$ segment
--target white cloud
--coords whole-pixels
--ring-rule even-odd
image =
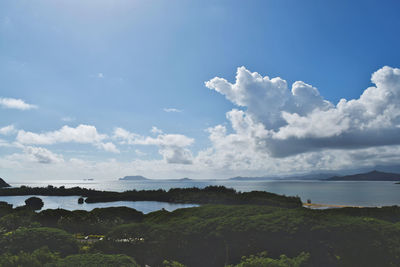
[[[178,109],[174,108],[164,108],[164,111],[170,113],[170,112],[179,113],[183,111],[183,110]]]
[[[120,127],[114,129],[113,139],[115,139],[119,140],[119,143],[122,144],[134,144],[134,140],[141,138],[143,138],[139,135],[134,133],[132,133],[122,128],[118,128]]]
[[[233,84],[222,78],[216,77],[205,83],[205,86],[222,94],[233,103],[241,107],[246,107],[248,112],[255,121],[264,123],[268,129],[276,129],[285,124],[284,120],[281,116],[281,111],[286,111],[303,115],[317,108],[324,110],[328,109],[332,104],[322,99],[317,89],[303,82],[298,81],[293,84],[291,91],[289,89],[286,81],[278,77],[270,79],[268,76],[263,77],[256,72],[251,73],[244,67],[237,68],[236,82]]]
[[[108,137],[107,135],[98,133],[96,127],[89,125],[85,125],[81,124],[75,128],[67,126],[63,126],[60,130],[41,133],[26,132],[23,130],[19,130],[16,138],[19,143],[24,144],[51,145],[51,144],[72,142],[79,143],[92,144],[99,148],[103,149],[110,152],[119,153],[118,149],[111,143],[103,143],[102,141]]]
[[[180,134],[166,134],[160,133],[155,137],[143,136],[133,133],[131,133],[126,130],[122,128],[117,128],[114,130],[114,134],[113,138],[119,140],[121,144],[140,145],[154,145],[159,147],[159,152],[167,163],[187,164],[191,164],[193,156],[189,149],[187,147],[194,143],[194,139],[185,136]]]
[[[106,151],[114,153],[120,153],[120,152],[113,143],[109,142],[105,143],[97,143],[96,146]]]
[[[98,143],[105,139],[107,136],[103,134],[98,134],[96,127],[89,125],[83,125],[81,124],[75,128],[67,126],[63,126],[60,130],[42,133],[39,134],[31,132],[26,132],[23,130],[18,131],[17,141],[24,144],[37,144],[46,145],[58,143],[74,142],[81,143]]]
[[[295,82],[290,91],[285,80],[278,78],[263,77],[257,73],[252,73],[243,67],[237,70],[236,82],[232,84],[224,79],[218,77],[206,82],[206,86],[224,95],[235,104],[247,109],[243,111],[232,110],[226,114],[235,132],[239,135],[253,139],[256,149],[265,151],[274,157],[284,157],[295,154],[324,149],[354,149],[368,147],[400,144],[400,69],[384,67],[373,74],[371,81],[376,85],[366,89],[359,99],[348,100],[342,99],[336,106],[322,98],[317,89],[303,82]]]
[[[164,132],[162,130],[157,128],[158,127],[153,126],[151,130],[150,131],[151,133],[156,134],[161,134]]]
[[[1,139],[0,140],[0,147],[12,147],[12,145],[5,140]]]
[[[138,134],[132,133],[122,128],[115,128],[113,138],[118,139],[124,143],[135,145],[154,145],[167,146],[167,145],[183,147],[189,146],[195,142],[193,138],[186,137],[185,135],[177,134],[160,134],[155,138],[147,136],[142,136]]]
[[[8,98],[0,98],[0,106],[2,106],[3,108],[14,109],[25,110],[34,109],[38,107],[35,105],[29,104],[20,99]]]
[[[22,161],[33,162],[45,164],[60,163],[64,162],[62,155],[56,154],[42,147],[25,146],[22,148],[24,153],[22,154],[12,154],[12,155],[8,157],[8,159]]]
[[[138,173],[151,178],[175,178],[187,176],[194,178],[216,178],[238,176],[280,175],[316,171],[331,171],[379,166],[396,165],[400,160],[400,69],[384,67],[372,75],[373,86],[365,90],[359,98],[351,100],[342,100],[335,104],[325,101],[316,88],[303,82],[296,82],[289,88],[285,80],[278,78],[271,79],[249,71],[242,67],[238,69],[237,79],[233,84],[221,78],[215,78],[206,83],[208,87],[221,93],[238,107],[225,113],[229,124],[216,125],[208,129],[210,145],[193,156],[190,149],[195,140],[184,135],[164,133],[156,127],[152,127],[150,136],[133,133],[121,128],[115,128],[112,138],[121,145],[144,146],[155,146],[162,157],[160,160],[153,159],[126,161],[109,160],[65,159],[60,155],[33,147],[29,149],[22,145],[23,154],[14,154],[10,156],[0,156],[0,168],[7,173],[18,172],[32,174],[32,177],[54,176],[60,178],[79,178],[86,176],[103,178],[118,177]],[[102,149],[118,153],[117,147],[108,141],[110,137],[97,131],[94,126],[82,125],[75,128],[65,126],[59,130],[41,133],[19,131],[16,140],[22,144],[52,144],[64,142],[88,143]],[[143,152],[134,147],[136,155],[143,156]],[[40,162],[45,163],[57,162],[57,164],[42,164],[38,167]],[[3,146],[9,146],[5,140]]]
[[[104,74],[103,73],[99,73],[98,72],[97,77],[101,79],[104,78]]]
[[[16,132],[16,129],[15,129],[14,125],[10,125],[0,128],[0,134],[3,135],[9,135]]]
[[[60,119],[65,122],[70,122],[75,121],[75,118],[71,117],[64,117]]]

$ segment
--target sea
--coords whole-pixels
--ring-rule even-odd
[[[288,196],[299,196],[304,203],[309,199],[312,203],[321,204],[369,207],[376,207],[400,205],[400,185],[390,181],[334,181],[312,180],[248,180],[244,181],[228,180],[160,180],[126,181],[115,180],[111,181],[81,180],[50,180],[52,181],[30,182],[31,183],[21,182],[11,183],[11,186],[17,187],[23,185],[34,187],[44,187],[48,185],[57,186],[64,186],[68,188],[77,186],[91,189],[122,192],[128,190],[152,190],[161,189],[168,190],[171,188],[187,188],[194,187],[203,188],[210,185],[217,186],[223,186],[243,192],[256,191],[266,191]],[[95,208],[126,206],[147,213],[162,209],[170,211],[181,208],[185,208],[199,206],[195,204],[179,204],[151,201],[138,201],[134,202],[126,201],[122,201],[103,203],[77,204],[78,196],[67,196],[63,197],[53,196],[40,196],[44,202],[44,209],[50,209],[61,208],[69,210],[91,210]],[[0,201],[5,201],[16,206],[24,205],[24,201],[30,196],[0,196]]]

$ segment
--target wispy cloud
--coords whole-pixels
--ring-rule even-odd
[[[13,109],[26,110],[35,109],[38,107],[35,105],[29,104],[25,102],[25,101],[21,99],[7,98],[0,98],[0,106],[4,108]]]
[[[162,134],[163,132],[163,131],[155,126],[154,125],[150,131],[151,133],[156,134]]]
[[[138,149],[135,150],[136,155],[141,156],[145,156],[148,154]]]
[[[191,151],[187,148],[194,143],[194,139],[180,134],[169,134],[159,133],[156,137],[142,136],[135,133],[132,133],[122,128],[115,128],[113,138],[120,141],[121,144],[140,145],[153,145],[159,147],[159,154],[163,156],[164,160],[168,163],[183,164],[192,164],[193,157]]]
[[[71,117],[64,117],[60,119],[65,122],[70,122],[75,121],[75,118]]]
[[[183,110],[178,109],[174,108],[164,108],[163,110],[166,112],[171,113],[169,112],[179,113],[183,111]]]

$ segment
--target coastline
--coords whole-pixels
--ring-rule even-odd
[[[308,203],[303,203],[303,207],[313,209],[321,209],[338,208],[367,208],[367,206],[360,206],[346,205],[328,204],[309,203]]]

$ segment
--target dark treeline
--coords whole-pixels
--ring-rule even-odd
[[[302,203],[300,197],[289,197],[262,191],[242,192],[238,192],[232,189],[221,186],[208,186],[202,189],[196,188],[174,188],[167,191],[163,190],[133,190],[122,192],[101,191],[77,187],[71,188],[47,186],[49,187],[29,187],[24,186],[17,188],[6,188],[0,189],[0,196],[28,195],[59,196],[81,196],[86,197],[85,203],[113,202],[114,201],[156,201],[176,203],[211,204],[227,204],[238,205],[243,204],[264,205],[293,208],[301,207]]]
[[[0,266],[37,266],[31,263],[37,261],[39,266],[74,266],[74,262],[84,262],[86,266],[143,266],[207,266],[213,267],[234,266],[239,267],[262,266],[311,266],[400,266],[400,208],[396,206],[380,208],[353,208],[322,210],[312,210],[304,208],[286,208],[264,205],[204,205],[200,207],[181,209],[170,212],[163,210],[146,214],[125,207],[111,208],[100,208],[89,211],[70,211],[59,209],[35,212],[29,207],[14,208],[5,203],[0,203]],[[17,260],[22,264],[12,265]]]
[[[177,210],[171,213],[163,211],[155,212],[145,216],[142,222],[116,226],[107,234],[107,238],[102,242],[96,243],[94,247],[106,253],[117,252],[132,256],[140,263],[158,266],[163,259],[173,259],[190,266],[221,266],[238,263],[243,255],[253,255],[266,250],[271,258],[279,258],[283,253],[293,259],[304,252],[310,255],[305,266],[400,266],[400,260],[398,256],[400,252],[400,230],[398,217],[394,223],[385,219],[390,217],[391,210],[386,210],[387,214],[376,212],[376,218],[353,215],[349,216],[350,210],[342,213],[338,210],[334,215],[331,211],[309,210],[304,208],[290,209],[262,206],[233,206],[207,205],[202,207]],[[123,244],[120,240],[127,240]],[[356,214],[358,209],[353,209]]]

